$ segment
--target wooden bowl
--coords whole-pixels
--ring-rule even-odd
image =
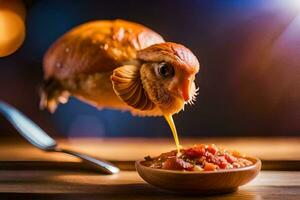
[[[247,183],[253,179],[257,176],[261,168],[261,162],[258,158],[254,157],[245,157],[254,163],[253,165],[241,168],[226,170],[214,171],[196,172],[176,171],[172,170],[154,169],[146,166],[148,161],[136,161],[135,165],[138,173],[145,181],[152,185],[162,189],[178,193],[189,194],[212,194],[227,193],[236,191],[238,187]]]

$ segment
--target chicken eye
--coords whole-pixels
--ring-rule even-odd
[[[161,63],[158,68],[158,71],[159,75],[165,78],[172,77],[174,76],[174,70],[173,66],[166,63]]]

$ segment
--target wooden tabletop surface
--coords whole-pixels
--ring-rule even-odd
[[[0,140],[0,199],[7,199],[17,197],[31,199],[143,199],[244,199],[300,199],[300,170],[299,166],[300,154],[300,138],[207,138],[187,139],[181,140],[184,146],[200,143],[204,143],[209,144],[213,143],[230,148],[238,149],[246,154],[258,156],[263,160],[264,169],[255,180],[246,185],[241,187],[237,192],[230,194],[214,196],[182,196],[169,193],[156,188],[144,182],[133,169],[134,160],[141,159],[146,155],[157,155],[161,152],[174,149],[173,141],[169,138],[163,139],[128,138],[106,139],[87,138],[67,139],[60,139],[58,143],[63,147],[82,152],[98,157],[104,158],[114,162],[122,169],[121,173],[114,175],[104,175],[88,167],[77,159],[67,155],[56,153],[43,152],[33,147],[22,140],[15,138]]]

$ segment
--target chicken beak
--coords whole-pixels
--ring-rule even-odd
[[[189,101],[191,97],[190,92],[191,94],[191,85],[192,81],[188,79],[184,79],[186,80],[183,80],[182,88],[181,90],[183,99],[185,100],[183,101]]]
[[[180,79],[175,79],[175,81],[174,82],[170,84],[169,90],[180,95],[185,102],[189,101],[192,97],[193,83],[194,79],[192,78],[182,78]]]

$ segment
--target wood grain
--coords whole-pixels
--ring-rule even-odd
[[[96,173],[89,173],[66,171],[61,170],[51,171],[44,170],[40,171],[33,170],[19,171],[7,170],[9,171],[0,171],[0,198],[9,197],[18,197],[26,199],[103,199],[181,199],[195,199],[202,196],[184,196],[177,195],[160,190],[146,183],[133,171],[123,171],[119,174],[110,176],[104,175],[100,175]],[[203,199],[274,199],[299,199],[300,193],[300,172],[289,172],[267,171],[262,171],[255,180],[240,188],[237,192],[230,194],[207,197]]]

